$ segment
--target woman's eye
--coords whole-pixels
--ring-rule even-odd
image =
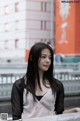
[[[49,58],[51,61],[51,56]]]
[[[41,56],[41,58],[46,59],[44,58],[49,58],[51,61],[51,56],[46,57],[48,56]]]
[[[41,56],[41,58],[46,58],[46,56]]]

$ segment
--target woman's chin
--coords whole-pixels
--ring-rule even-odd
[[[43,71],[48,71],[48,68],[44,68]]]

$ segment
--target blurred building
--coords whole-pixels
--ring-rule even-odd
[[[26,40],[25,42],[26,38],[26,11],[25,13],[26,9],[26,1],[24,0],[2,0],[4,1],[0,1],[0,58],[8,59],[12,59],[16,58],[21,57],[21,58],[25,56],[25,44]]]
[[[53,48],[53,22],[54,24],[53,20],[54,16],[53,17],[54,9],[53,0],[1,0],[0,3],[0,59],[12,60],[17,59],[23,59],[24,62],[25,60],[25,56],[27,60],[27,56],[30,48],[34,43],[39,42],[44,42],[50,44]]]

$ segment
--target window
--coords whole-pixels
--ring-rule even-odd
[[[19,2],[15,3],[15,12],[18,12],[19,10],[19,3],[17,3]]]
[[[43,21],[41,19],[41,30],[43,30]]]
[[[45,19],[44,24],[44,30],[46,30],[46,23],[47,23]]]
[[[4,26],[4,31],[7,32],[9,31],[9,23],[5,23]]]
[[[44,40],[45,39],[41,38],[40,42],[43,42]]]
[[[41,11],[47,11],[47,3],[45,2],[41,2]]]
[[[9,13],[9,6],[7,5],[5,6],[4,7],[4,13],[7,14]]]
[[[47,39],[45,38],[41,38],[40,42],[42,42],[47,43]]]
[[[47,24],[46,26],[47,23],[46,20],[41,20],[41,30],[46,30],[47,28],[46,29]]]
[[[15,30],[19,30],[19,21],[17,19],[15,22]]]
[[[15,39],[15,48],[18,48],[18,43],[19,39]]]
[[[5,46],[4,44],[6,50],[7,48],[8,50],[8,40],[5,40],[4,42]]]

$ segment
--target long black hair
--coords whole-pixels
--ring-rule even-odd
[[[32,94],[35,100],[35,92],[36,84],[35,79],[38,83],[41,90],[40,80],[39,79],[38,66],[38,62],[39,58],[41,55],[41,51],[44,49],[49,49],[49,50],[51,54],[51,64],[48,70],[44,72],[43,80],[45,81],[46,78],[48,80],[52,90],[52,93],[56,88],[56,87],[53,76],[53,59],[54,61],[53,54],[53,50],[52,49],[48,44],[42,43],[38,42],[40,43],[37,43],[34,45],[32,47],[29,54],[28,63],[26,77],[27,77],[26,86],[27,92],[29,92],[29,90]]]

